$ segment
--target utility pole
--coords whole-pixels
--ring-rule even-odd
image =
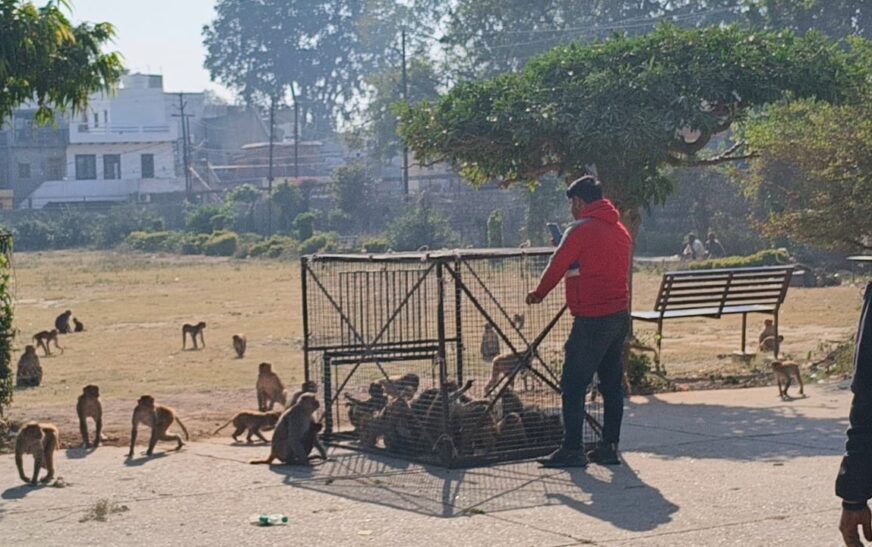
[[[182,135],[183,158],[184,166],[186,200],[192,202],[193,195],[191,172],[190,174],[189,156],[188,145],[189,147],[188,128],[188,117],[190,116],[185,114],[185,110],[186,104],[184,100],[184,93],[178,93],[179,99],[179,109],[180,113],[177,115],[173,115],[173,117],[179,117],[181,121]]]
[[[299,111],[299,106],[293,82],[290,86],[294,108],[294,171],[295,183],[299,185],[299,125],[298,121]]]
[[[403,27],[401,35],[402,67],[402,77],[403,99],[408,105],[408,85],[407,78],[406,55],[406,31]],[[403,147],[403,187],[404,193],[407,197],[409,194],[409,166],[408,147],[404,140]]]
[[[273,174],[274,152],[274,145],[276,98],[274,94],[271,98],[269,117],[269,156],[268,179],[268,197],[272,195],[274,175]],[[272,208],[270,204],[268,207],[268,236],[272,236]]]

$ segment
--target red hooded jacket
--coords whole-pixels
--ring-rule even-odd
[[[632,248],[632,238],[620,219],[620,213],[609,200],[603,199],[589,204],[581,212],[576,222],[566,230],[544,273],[534,294],[543,300],[565,275],[566,300],[573,317],[601,317],[629,310],[629,292],[628,279]],[[578,268],[572,268],[577,262]]]

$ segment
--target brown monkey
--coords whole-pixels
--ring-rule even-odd
[[[15,454],[16,465],[21,479],[26,483],[37,484],[40,468],[45,467],[48,474],[39,482],[46,483],[50,481],[55,475],[54,458],[54,452],[59,449],[59,431],[55,425],[44,423],[29,422],[21,429],[16,437]],[[31,479],[27,478],[24,472],[23,461],[23,454],[31,454],[34,459],[34,471]]]
[[[311,436],[312,444],[318,451],[322,458],[326,460],[326,451],[317,438],[317,434],[311,435],[312,430],[315,426],[314,413],[319,409],[320,405],[314,394],[304,393],[299,399],[297,403],[282,413],[272,438],[270,454],[267,459],[251,461],[252,464],[270,464],[277,459],[285,463],[295,465],[309,465],[309,453],[306,449],[306,442]]]
[[[27,345],[18,362],[16,384],[17,387],[36,387],[40,385],[43,375],[43,371],[37,354],[36,349],[33,345]]]
[[[528,367],[528,359],[522,354],[520,357],[511,352],[507,352],[495,357],[492,362],[492,375],[488,383],[485,387],[485,393],[489,393],[493,387],[497,385],[505,376],[512,374],[517,367],[521,367],[521,372]],[[513,387],[514,381],[513,377],[509,385]]]
[[[798,364],[788,361],[773,361],[770,366],[775,375],[779,390],[779,396],[783,399],[789,399],[788,390],[791,385],[791,377],[795,377],[799,385],[799,393],[804,396],[804,387]]]
[[[220,431],[228,426],[232,423],[235,429],[231,436],[237,442],[239,442],[238,436],[247,430],[246,443],[252,443],[252,437],[256,435],[260,439],[264,442],[269,442],[261,433],[261,429],[269,429],[275,426],[283,411],[278,410],[269,412],[249,411],[243,411],[236,414],[232,419],[214,431],[213,435],[217,435]]]
[[[174,422],[178,423],[185,435],[185,439],[189,441],[189,435],[187,430],[172,408],[156,404],[154,398],[149,395],[143,395],[139,399],[132,416],[132,425],[130,447],[128,458],[133,458],[134,448],[137,436],[137,428],[140,423],[151,428],[151,435],[146,455],[151,456],[157,441],[177,441],[177,446],[175,450],[180,450],[184,443],[179,435],[168,435],[167,430]]]
[[[406,454],[417,452],[419,448],[420,427],[409,402],[404,397],[393,400],[376,418],[371,426],[375,432],[375,438],[379,436],[383,437],[385,447],[388,451]],[[369,446],[376,444],[374,438]]]
[[[512,413],[521,414],[523,411],[523,404],[520,398],[511,388],[507,388],[503,393],[501,397],[501,415],[504,417]]]
[[[761,344],[768,338],[775,336],[775,332],[774,321],[771,319],[765,319],[763,329],[760,333],[758,339],[758,344]]]
[[[418,375],[413,373],[410,373],[397,377],[384,378],[378,382],[384,387],[384,392],[388,395],[395,398],[403,397],[410,398],[414,396],[420,385],[420,379]]]
[[[63,354],[64,349],[59,346],[58,339],[59,331],[56,329],[49,330],[51,331],[46,330],[38,332],[32,337],[32,341],[38,346],[42,348],[46,356],[51,355],[50,348],[52,341],[54,342],[56,348],[60,350],[61,354]]]
[[[759,345],[759,351],[764,352],[773,352],[775,349],[775,336],[770,336],[761,341]],[[779,347],[783,342],[784,336],[780,335],[778,337],[778,341]]]
[[[295,404],[296,404],[302,394],[307,393],[317,393],[318,387],[316,383],[312,381],[304,381],[301,385],[301,390],[296,392],[292,397],[286,407],[289,408]]]
[[[206,323],[202,321],[196,324],[184,324],[182,328],[183,338],[183,350],[186,349],[186,340],[189,335],[193,342],[193,349],[195,350],[199,349],[197,343],[198,335],[204,349],[205,347],[205,342],[203,336],[203,332],[206,326]]]
[[[287,401],[287,396],[285,388],[278,375],[272,371],[272,364],[264,362],[259,365],[259,370],[256,385],[258,408],[261,411],[272,410],[277,402],[284,407]]]
[[[60,334],[68,334],[72,332],[70,325],[70,319],[72,312],[69,310],[67,310],[55,318],[55,327]]]
[[[247,344],[247,338],[243,335],[234,334],[232,338],[233,346],[238,358],[243,358],[246,350]]]
[[[432,401],[422,422],[423,431],[426,443],[432,445],[437,441],[440,435],[444,433],[443,424],[444,408],[440,390],[437,387]],[[465,393],[472,387],[473,380],[468,380],[463,388],[457,389],[450,391],[447,398],[449,422],[452,415],[452,410],[456,405],[465,404],[472,401],[465,397]],[[455,384],[450,387],[456,387]]]
[[[85,329],[83,323],[78,320],[77,318],[73,317],[72,319],[74,326],[74,332],[78,333],[79,332],[83,332]]]
[[[354,425],[355,429],[359,428],[361,421],[373,416],[384,409],[387,405],[387,399],[384,386],[378,382],[372,382],[369,387],[368,391],[370,398],[366,400],[357,399],[346,393],[344,394],[347,401],[349,421]]]
[[[451,433],[459,454],[474,454],[476,450],[483,450],[486,454],[494,449],[498,438],[498,432],[497,423],[493,416],[488,410],[489,402],[485,400],[476,400],[468,403],[454,405],[451,410]]]
[[[520,414],[524,430],[525,436],[531,446],[539,446],[544,442],[546,435],[546,419],[545,415],[540,408],[534,405],[527,405]]]
[[[481,346],[481,356],[484,361],[491,361],[500,354],[500,342],[498,336],[493,327],[490,323],[485,323]]]
[[[507,450],[523,448],[527,445],[527,438],[524,426],[523,420],[520,414],[512,412],[506,415],[498,424],[497,441],[496,446],[497,450]]]
[[[93,419],[95,423],[96,434],[94,444],[95,447],[99,446],[102,439],[102,406],[100,398],[99,387],[95,385],[86,385],[78,399],[76,408],[84,447],[88,449],[90,445],[88,432],[87,419],[89,417]]]

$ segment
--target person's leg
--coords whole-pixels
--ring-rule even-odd
[[[596,463],[615,465],[620,463],[617,453],[617,447],[620,437],[624,398],[623,387],[623,360],[625,340],[629,330],[629,317],[617,318],[609,330],[613,335],[612,342],[602,359],[597,371],[599,389],[603,397],[604,404],[603,433],[602,439],[594,450],[588,453],[589,459]]]
[[[575,319],[570,336],[565,346],[565,360],[561,380],[562,402],[562,411],[564,426],[563,448],[575,450],[581,448],[584,416],[584,399],[589,385],[602,357],[609,346],[602,343],[599,321],[592,319]]]

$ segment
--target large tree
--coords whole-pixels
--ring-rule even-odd
[[[402,110],[400,132],[422,162],[451,161],[476,185],[494,181],[532,183],[547,173],[555,173],[570,181],[595,167],[608,195],[615,201],[634,235],[640,224],[639,208],[663,202],[673,187],[663,173],[663,167],[711,165],[745,158],[739,142],[713,157],[699,158],[713,136],[729,129],[751,109],[790,97],[815,97],[825,101],[841,101],[858,89],[857,72],[852,66],[851,52],[814,33],[799,37],[791,33],[746,32],[734,27],[715,27],[698,30],[665,25],[648,35],[632,38],[618,36],[601,43],[564,45],[531,61],[521,73],[501,75],[490,80],[460,84],[438,100]]]
[[[0,122],[24,102],[33,101],[38,108],[36,116],[38,122],[45,123],[53,119],[56,110],[82,109],[87,103],[88,96],[95,91],[107,90],[120,78],[122,71],[120,57],[115,53],[104,53],[103,48],[114,35],[113,27],[107,23],[72,25],[64,11],[70,6],[64,0],[52,1],[41,7],[18,0],[0,0]]]
[[[872,109],[867,102],[857,105],[831,105],[811,100],[773,107],[763,116],[754,120],[745,128],[744,135],[757,156],[752,162],[749,170],[736,172],[751,198],[755,200],[764,233],[773,237],[788,237],[796,241],[825,249],[854,252],[872,250]]]

